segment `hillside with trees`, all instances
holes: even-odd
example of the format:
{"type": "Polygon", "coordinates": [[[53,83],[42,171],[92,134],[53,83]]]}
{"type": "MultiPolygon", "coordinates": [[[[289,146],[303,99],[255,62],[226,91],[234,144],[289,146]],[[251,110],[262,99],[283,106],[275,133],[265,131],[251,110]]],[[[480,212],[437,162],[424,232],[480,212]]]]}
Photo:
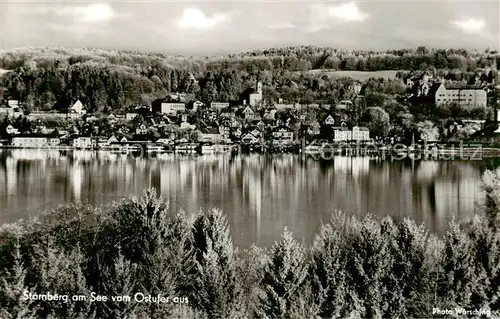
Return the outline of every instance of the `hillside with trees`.
{"type": "MultiPolygon", "coordinates": [[[[120,111],[133,104],[149,104],[155,99],[165,97],[168,92],[190,93],[203,102],[237,100],[240,93],[249,87],[254,87],[257,80],[263,81],[265,102],[271,104],[281,98],[289,102],[331,104],[350,97],[353,78],[336,78],[320,72],[307,72],[311,70],[341,70],[364,71],[399,70],[396,79],[368,79],[368,87],[377,87],[378,93],[395,94],[405,93],[402,78],[410,72],[429,70],[450,78],[468,81],[475,73],[477,69],[490,67],[500,61],[500,56],[497,51],[480,52],[461,50],[431,50],[421,47],[414,50],[400,50],[383,52],[359,51],[350,52],[329,48],[305,46],[253,51],[234,55],[214,57],[198,57],[168,56],[163,54],[91,49],[74,50],[53,48],[49,49],[26,48],[0,54],[0,68],[11,70],[0,78],[3,99],[20,99],[30,110],[64,110],[70,103],[79,99],[88,107],[90,112],[101,112],[120,111]]],[[[499,78],[496,70],[490,77],[499,78]]]]}

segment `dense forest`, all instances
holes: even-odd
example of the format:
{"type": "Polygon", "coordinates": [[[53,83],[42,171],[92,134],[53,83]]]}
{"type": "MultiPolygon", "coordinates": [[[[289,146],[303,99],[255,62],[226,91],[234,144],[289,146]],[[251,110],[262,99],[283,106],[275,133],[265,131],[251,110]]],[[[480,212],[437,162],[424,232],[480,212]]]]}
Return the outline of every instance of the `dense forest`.
{"type": "Polygon", "coordinates": [[[233,244],[226,216],[218,210],[191,215],[171,212],[166,201],[150,190],[141,198],[125,199],[107,208],[97,208],[84,205],[61,207],[32,221],[3,226],[0,230],[0,317],[7,319],[62,318],[145,318],[287,318],[291,319],[344,318],[423,318],[438,317],[433,309],[457,309],[482,312],[447,317],[497,317],[500,306],[500,236],[499,228],[500,175],[487,171],[483,178],[486,201],[482,215],[458,222],[451,222],[446,235],[440,236],[430,233],[425,227],[407,219],[396,222],[389,217],[379,220],[369,216],[361,219],[340,214],[333,214],[330,223],[323,225],[312,244],[299,243],[286,228],[282,238],[269,248],[238,249],[233,244]],[[29,293],[34,295],[51,293],[68,298],[48,301],[25,298],[29,293]],[[112,296],[131,296],[131,302],[113,300],[112,296]],[[144,296],[153,296],[152,302],[145,301],[144,296]]]}
{"type": "MultiPolygon", "coordinates": [[[[348,52],[329,48],[309,47],[293,47],[289,48],[263,50],[219,57],[182,57],[151,53],[89,49],[78,50],[26,48],[0,54],[0,68],[13,71],[5,73],[0,80],[1,95],[6,99],[22,99],[29,109],[60,110],[67,108],[69,104],[79,99],[92,111],[119,111],[136,103],[149,104],[154,99],[166,97],[167,92],[178,92],[191,93],[195,98],[205,102],[237,100],[241,92],[250,87],[254,87],[257,80],[263,81],[265,102],[271,104],[282,98],[286,101],[305,103],[333,104],[343,99],[350,98],[353,79],[333,77],[325,73],[308,71],[315,70],[345,70],[360,71],[401,70],[394,79],[371,79],[379,93],[394,94],[404,93],[402,77],[410,72],[423,71],[436,72],[449,79],[468,82],[478,68],[487,68],[500,63],[500,56],[496,51],[476,52],[461,50],[431,50],[421,47],[415,50],[405,50],[381,52],[348,52]]],[[[490,76],[498,79],[496,69],[490,76]]]]}

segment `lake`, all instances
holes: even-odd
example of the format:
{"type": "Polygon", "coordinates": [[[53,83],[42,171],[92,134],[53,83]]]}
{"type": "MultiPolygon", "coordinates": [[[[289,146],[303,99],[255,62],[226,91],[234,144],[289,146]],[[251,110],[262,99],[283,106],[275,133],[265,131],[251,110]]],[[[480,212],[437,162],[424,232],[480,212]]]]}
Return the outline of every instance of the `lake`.
{"type": "Polygon", "coordinates": [[[482,173],[487,169],[495,169],[500,166],[500,159],[466,160],[392,160],[373,157],[334,157],[330,160],[322,160],[302,155],[229,155],[181,157],[170,154],[157,158],[135,158],[131,156],[100,152],[77,151],[0,150],[0,223],[7,223],[39,214],[43,210],[50,210],[60,204],[84,202],[96,205],[108,204],[130,195],[141,196],[145,188],[154,187],[170,204],[171,209],[177,211],[181,209],[189,213],[216,208],[222,209],[228,218],[235,244],[245,248],[254,243],[260,246],[268,246],[278,239],[285,227],[292,230],[297,239],[310,242],[323,222],[328,221],[332,213],[339,210],[349,214],[363,216],[368,213],[379,216],[410,217],[427,225],[433,232],[444,233],[449,221],[471,216],[484,199],[480,189],[482,173]]]}

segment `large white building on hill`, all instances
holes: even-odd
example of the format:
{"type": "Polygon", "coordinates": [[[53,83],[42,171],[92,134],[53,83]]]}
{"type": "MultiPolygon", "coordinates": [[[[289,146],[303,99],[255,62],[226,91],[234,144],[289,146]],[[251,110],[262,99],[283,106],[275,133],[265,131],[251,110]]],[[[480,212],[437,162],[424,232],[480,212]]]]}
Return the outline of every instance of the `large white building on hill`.
{"type": "Polygon", "coordinates": [[[450,85],[443,83],[439,83],[441,84],[436,84],[437,88],[434,95],[436,105],[441,105],[450,103],[455,102],[462,106],[467,107],[487,107],[487,93],[482,87],[477,85],[475,86],[462,86],[450,85]]]}

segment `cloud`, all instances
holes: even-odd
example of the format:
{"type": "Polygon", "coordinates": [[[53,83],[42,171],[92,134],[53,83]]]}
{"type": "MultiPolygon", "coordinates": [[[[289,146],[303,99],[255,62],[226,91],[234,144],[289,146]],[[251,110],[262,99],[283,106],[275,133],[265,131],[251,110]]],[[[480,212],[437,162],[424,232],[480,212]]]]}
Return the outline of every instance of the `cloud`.
{"type": "Polygon", "coordinates": [[[46,10],[50,12],[60,16],[70,16],[74,18],[76,22],[90,24],[102,23],[107,22],[113,19],[117,16],[113,8],[109,4],[105,3],[90,3],[92,4],[84,5],[69,6],[59,7],[51,7],[46,10]]]}
{"type": "Polygon", "coordinates": [[[329,7],[326,12],[328,18],[333,18],[341,21],[350,22],[360,22],[364,20],[369,17],[369,14],[362,12],[357,4],[353,2],[349,2],[351,3],[346,3],[329,7]]]}
{"type": "Polygon", "coordinates": [[[345,23],[362,22],[371,16],[367,13],[362,11],[357,3],[353,2],[344,3],[335,5],[323,5],[325,4],[314,5],[311,9],[310,24],[305,29],[310,32],[316,32],[320,30],[328,28],[335,23],[345,23]]]}
{"type": "Polygon", "coordinates": [[[485,21],[481,19],[468,18],[468,19],[459,20],[451,21],[451,23],[454,27],[459,29],[467,33],[479,33],[485,29],[486,25],[485,21]]]}
{"type": "Polygon", "coordinates": [[[186,8],[181,18],[175,22],[178,28],[183,29],[192,29],[199,30],[212,29],[216,25],[221,22],[225,21],[229,19],[229,14],[225,14],[219,13],[214,15],[210,17],[206,16],[204,12],[196,8],[186,8]]]}

